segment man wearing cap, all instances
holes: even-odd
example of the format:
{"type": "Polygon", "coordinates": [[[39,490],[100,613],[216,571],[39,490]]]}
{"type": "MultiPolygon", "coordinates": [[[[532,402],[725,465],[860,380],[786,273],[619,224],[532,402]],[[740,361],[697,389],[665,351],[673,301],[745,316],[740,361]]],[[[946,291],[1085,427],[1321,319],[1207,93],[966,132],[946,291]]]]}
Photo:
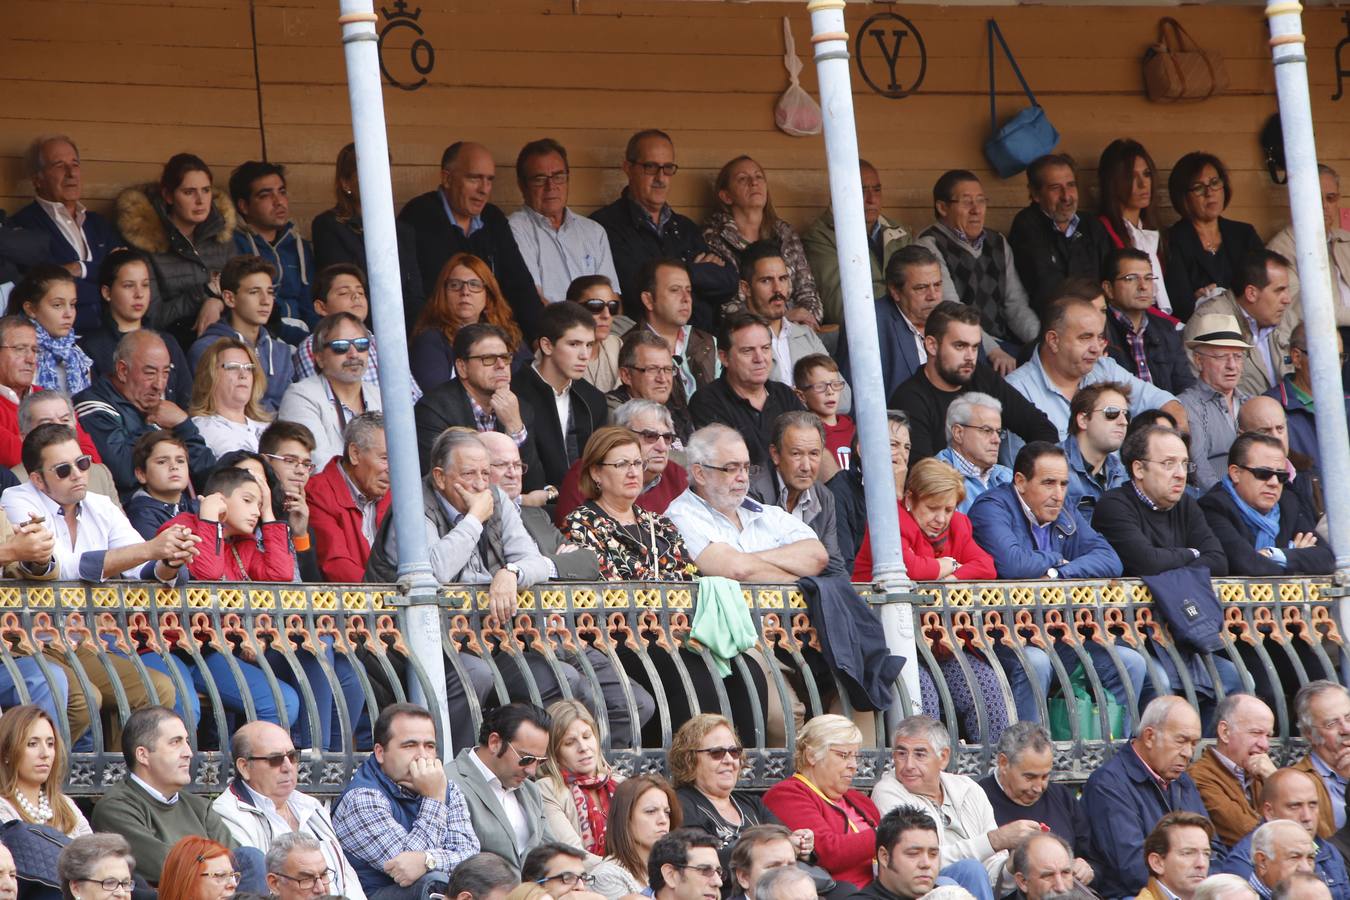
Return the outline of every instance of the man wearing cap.
{"type": "Polygon", "coordinates": [[[1238,320],[1233,315],[1221,313],[1196,314],[1187,330],[1192,333],[1185,342],[1200,380],[1177,396],[1186,411],[1191,433],[1191,459],[1195,461],[1197,481],[1202,490],[1207,490],[1220,481],[1226,471],[1228,451],[1237,435],[1237,418],[1240,407],[1251,395],[1238,390],[1247,352],[1252,346],[1243,337],[1238,320]]]}

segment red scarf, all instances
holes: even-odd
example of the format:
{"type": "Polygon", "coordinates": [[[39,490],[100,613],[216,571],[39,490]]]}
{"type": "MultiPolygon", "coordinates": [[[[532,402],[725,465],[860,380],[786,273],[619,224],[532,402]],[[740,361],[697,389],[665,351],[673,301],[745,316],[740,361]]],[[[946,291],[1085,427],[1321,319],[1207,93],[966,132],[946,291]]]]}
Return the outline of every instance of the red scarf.
{"type": "Polygon", "coordinates": [[[569,788],[578,812],[580,827],[579,832],[585,849],[589,852],[601,856],[605,855],[607,817],[616,786],[609,774],[594,776],[579,776],[563,770],[563,780],[569,788]]]}

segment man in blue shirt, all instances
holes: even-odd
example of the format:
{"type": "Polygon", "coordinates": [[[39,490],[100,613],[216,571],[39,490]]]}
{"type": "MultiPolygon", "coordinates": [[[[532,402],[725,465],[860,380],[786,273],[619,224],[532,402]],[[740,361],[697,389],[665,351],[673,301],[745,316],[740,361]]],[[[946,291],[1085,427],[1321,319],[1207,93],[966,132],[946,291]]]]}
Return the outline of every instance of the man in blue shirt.
{"type": "Polygon", "coordinates": [[[1069,435],[1061,443],[1068,461],[1070,480],[1066,505],[1090,519],[1097,500],[1107,491],[1126,483],[1129,479],[1118,452],[1125,438],[1129,422],[1129,389],[1127,385],[1107,381],[1085,386],[1076,393],[1070,406],[1069,435]]]}

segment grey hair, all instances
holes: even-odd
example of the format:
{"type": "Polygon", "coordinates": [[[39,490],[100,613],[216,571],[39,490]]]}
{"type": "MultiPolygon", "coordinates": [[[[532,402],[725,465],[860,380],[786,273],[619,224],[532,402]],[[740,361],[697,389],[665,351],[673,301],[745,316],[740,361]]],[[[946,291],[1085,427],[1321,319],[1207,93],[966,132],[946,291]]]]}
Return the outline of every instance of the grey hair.
{"type": "Polygon", "coordinates": [[[64,134],[45,134],[37,137],[29,144],[24,156],[25,173],[31,178],[37,176],[45,166],[45,160],[43,156],[43,150],[47,144],[60,141],[69,144],[75,152],[78,160],[79,156],[78,146],[70,137],[64,134]]]}
{"type": "Polygon", "coordinates": [[[1271,900],[1287,900],[1294,895],[1297,888],[1301,885],[1318,885],[1328,892],[1326,896],[1330,896],[1328,884],[1317,874],[1302,872],[1293,872],[1277,883],[1271,890],[1271,900]]]}
{"type": "Polygon", "coordinates": [[[973,410],[978,407],[988,408],[1002,415],[1002,402],[987,394],[975,391],[961,393],[951,404],[948,409],[945,422],[945,430],[947,441],[951,441],[953,425],[969,425],[973,410]]]}
{"type": "Polygon", "coordinates": [[[293,850],[322,852],[322,846],[318,840],[310,834],[302,832],[286,832],[274,838],[266,854],[266,871],[271,874],[279,874],[283,872],[286,863],[293,850]]]}
{"type": "Polygon", "coordinates": [[[687,459],[690,465],[712,465],[717,446],[725,440],[733,438],[744,443],[744,440],[736,430],[726,425],[714,423],[694,431],[686,445],[687,459]]]}
{"type": "Polygon", "coordinates": [[[75,838],[61,850],[57,862],[57,875],[62,884],[62,895],[67,900],[71,900],[72,896],[69,886],[72,882],[88,878],[93,872],[99,862],[110,857],[119,857],[126,861],[129,870],[135,872],[135,863],[128,841],[118,833],[96,833],[83,835],[75,838]]]}
{"type": "Polygon", "coordinates": [[[32,320],[28,319],[26,315],[16,314],[0,316],[0,341],[7,341],[10,332],[15,329],[20,328],[26,328],[36,332],[36,327],[32,320]]]}
{"type": "Polygon", "coordinates": [[[804,410],[794,410],[782,413],[775,419],[772,426],[771,441],[772,446],[781,451],[783,438],[789,428],[799,428],[813,431],[819,436],[822,450],[826,448],[826,433],[822,422],[815,414],[804,410]]]}
{"type": "Polygon", "coordinates": [[[168,348],[162,337],[153,330],[142,328],[125,333],[117,343],[113,357],[114,365],[119,362],[129,362],[143,343],[148,343],[153,340],[168,348]]]}
{"type": "Polygon", "coordinates": [[[1317,167],[1318,169],[1319,175],[1326,175],[1333,178],[1333,179],[1339,189],[1339,176],[1336,170],[1330,166],[1325,164],[1319,163],[1317,167]]]}
{"type": "Polygon", "coordinates": [[[755,884],[753,890],[754,896],[759,900],[776,900],[779,890],[784,890],[792,884],[798,881],[805,881],[811,884],[814,890],[814,880],[808,872],[796,866],[777,866],[764,872],[755,884]]]}
{"type": "Polygon", "coordinates": [[[1022,753],[1028,750],[1039,752],[1053,748],[1050,735],[1046,729],[1036,722],[1023,720],[1009,725],[1002,733],[998,742],[997,753],[1003,755],[1011,763],[1015,762],[1022,753]]]}
{"type": "Polygon", "coordinates": [[[1032,833],[1020,842],[1014,849],[1011,858],[1012,873],[1026,875],[1029,859],[1030,849],[1035,842],[1041,840],[1050,840],[1058,844],[1066,853],[1070,859],[1074,858],[1073,849],[1064,838],[1052,832],[1032,833]]]}
{"type": "Polygon", "coordinates": [[[1247,880],[1233,874],[1225,873],[1208,876],[1198,885],[1193,896],[1193,900],[1218,900],[1225,897],[1231,897],[1233,892],[1244,891],[1250,900],[1257,900],[1258,896],[1247,880]]]}
{"type": "Polygon", "coordinates": [[[974,895],[965,888],[957,884],[938,885],[924,895],[924,900],[975,900],[974,895]]]}
{"type": "Polygon", "coordinates": [[[1335,682],[1325,679],[1319,679],[1307,683],[1298,690],[1295,699],[1295,707],[1299,730],[1302,737],[1315,747],[1320,745],[1321,741],[1315,724],[1312,720],[1311,704],[1316,697],[1327,691],[1335,690],[1350,695],[1345,687],[1335,682]]]}
{"type": "Polygon", "coordinates": [[[347,448],[354,445],[360,450],[371,450],[374,444],[374,438],[377,434],[383,434],[385,427],[384,419],[382,413],[377,411],[372,411],[358,415],[349,421],[343,431],[342,435],[344,454],[347,448]]]}
{"type": "Polygon", "coordinates": [[[896,728],[893,734],[892,744],[903,738],[920,738],[928,741],[936,754],[940,754],[951,747],[950,736],[945,727],[935,720],[925,715],[913,715],[902,720],[896,728]]]}
{"type": "Polygon", "coordinates": [[[449,470],[452,457],[457,450],[473,446],[480,448],[486,448],[475,432],[461,431],[449,427],[437,437],[431,448],[430,459],[433,466],[445,470],[449,470]]]}
{"type": "Polygon", "coordinates": [[[29,391],[20,402],[18,409],[18,423],[21,436],[26,436],[35,426],[32,408],[41,403],[52,400],[63,401],[74,418],[74,408],[69,394],[63,391],[53,389],[51,390],[29,391]]]}
{"type": "Polygon", "coordinates": [[[1183,697],[1168,695],[1155,698],[1147,705],[1140,718],[1139,733],[1148,728],[1158,731],[1163,727],[1177,704],[1189,705],[1183,697]]]}
{"type": "Polygon", "coordinates": [[[1231,727],[1235,726],[1235,720],[1244,701],[1250,699],[1268,710],[1267,705],[1257,696],[1243,692],[1239,692],[1226,695],[1223,701],[1217,705],[1215,713],[1215,725],[1220,722],[1225,722],[1231,727]]]}
{"type": "Polygon", "coordinates": [[[1298,834],[1306,834],[1301,825],[1290,820],[1276,819],[1264,823],[1255,830],[1252,837],[1251,851],[1253,855],[1260,853],[1269,858],[1273,856],[1276,841],[1280,832],[1285,831],[1291,828],[1296,829],[1298,834]]]}
{"type": "Polygon", "coordinates": [[[659,415],[667,428],[673,430],[673,418],[668,408],[664,405],[647,399],[635,398],[627,401],[616,408],[611,414],[612,424],[631,429],[631,422],[636,418],[646,414],[659,415]]]}

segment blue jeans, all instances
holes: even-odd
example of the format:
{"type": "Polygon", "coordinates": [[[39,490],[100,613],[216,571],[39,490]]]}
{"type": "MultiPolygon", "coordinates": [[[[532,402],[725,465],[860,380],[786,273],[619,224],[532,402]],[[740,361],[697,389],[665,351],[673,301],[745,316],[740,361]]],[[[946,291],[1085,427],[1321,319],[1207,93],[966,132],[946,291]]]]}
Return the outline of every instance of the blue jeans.
{"type": "MultiPolygon", "coordinates": [[[[226,712],[239,717],[245,712],[243,696],[224,654],[206,648],[203,655],[207,670],[219,693],[226,712]]],[[[281,724],[279,712],[270,685],[259,667],[244,660],[235,658],[259,720],[281,724]]],[[[198,667],[188,663],[176,656],[171,656],[174,666],[194,689],[185,693],[192,695],[188,701],[195,715],[195,721],[200,722],[200,701],[197,694],[207,694],[207,680],[198,667]]],[[[290,722],[295,722],[300,706],[298,695],[290,685],[279,681],[278,685],[290,722]]],[[[146,666],[168,674],[168,667],[163,657],[147,653],[140,658],[146,666]]],[[[179,714],[183,716],[183,702],[181,697],[175,705],[179,714]]]]}
{"type": "Polygon", "coordinates": [[[988,873],[980,861],[973,859],[965,859],[950,864],[940,871],[935,884],[954,884],[963,887],[978,900],[994,900],[988,873]]]}
{"type": "MultiPolygon", "coordinates": [[[[1053,680],[1053,669],[1046,651],[1034,646],[1022,647],[1032,678],[1010,650],[1000,646],[996,651],[1005,669],[1014,698],[1019,720],[1039,721],[1039,711],[1035,698],[1048,696],[1053,680]]],[[[1128,706],[1128,697],[1118,670],[1107,649],[1092,641],[1084,645],[1104,690],[1108,691],[1121,706],[1128,706]]],[[[1142,654],[1118,642],[1115,646],[1116,654],[1125,669],[1141,712],[1153,695],[1151,685],[1146,687],[1147,666],[1142,654]]],[[[1131,736],[1130,717],[1126,716],[1126,737],[1131,736]]]]}
{"type": "MultiPolygon", "coordinates": [[[[58,709],[66,707],[69,692],[68,679],[64,671],[55,665],[49,666],[53,682],[48,682],[36,661],[29,657],[15,657],[14,661],[29,695],[29,702],[38,706],[48,713],[54,722],[59,721],[58,709]]],[[[22,696],[7,667],[0,665],[0,708],[9,708],[23,704],[22,696]]]]}
{"type": "MultiPolygon", "coordinates": [[[[325,750],[340,750],[345,743],[331,683],[324,673],[323,666],[313,653],[297,649],[296,655],[305,678],[313,695],[319,718],[319,731],[325,738],[325,750]]],[[[370,725],[365,710],[366,698],[349,656],[334,652],[332,636],[320,636],[327,664],[334,670],[349,717],[349,728],[357,737],[357,749],[363,749],[361,735],[365,737],[364,745],[368,750],[370,725]]],[[[283,687],[290,686],[298,687],[296,676],[279,651],[268,650],[267,660],[283,687]]],[[[311,740],[309,715],[305,713],[292,720],[292,737],[298,747],[310,747],[316,744],[311,740]]]]}

